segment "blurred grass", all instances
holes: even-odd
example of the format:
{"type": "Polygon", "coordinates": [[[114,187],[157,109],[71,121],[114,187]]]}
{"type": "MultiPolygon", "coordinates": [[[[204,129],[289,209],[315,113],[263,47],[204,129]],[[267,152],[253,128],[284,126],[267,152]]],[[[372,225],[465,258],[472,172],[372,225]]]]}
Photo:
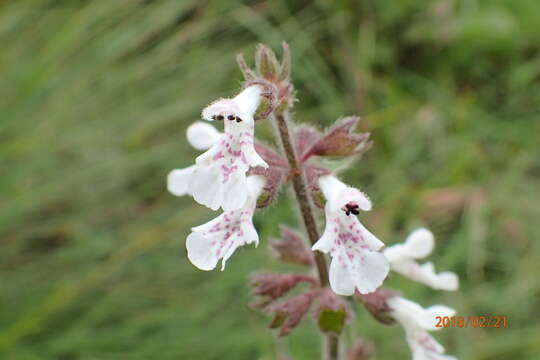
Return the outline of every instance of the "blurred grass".
{"type": "MultiPolygon", "coordinates": [[[[293,75],[300,100],[296,108],[298,120],[325,126],[341,115],[356,113],[363,115],[362,130],[371,131],[376,145],[345,177],[371,194],[376,210],[366,218],[366,224],[388,244],[402,240],[409,230],[418,225],[430,226],[437,236],[436,267],[459,272],[463,288],[457,293],[436,293],[394,275],[388,285],[398,287],[410,298],[427,305],[440,302],[456,307],[461,315],[509,315],[508,329],[448,329],[437,335],[452,354],[464,359],[538,359],[540,330],[539,229],[536,222],[540,215],[540,47],[540,2],[524,0],[350,1],[143,1],[23,0],[0,2],[0,238],[2,249],[0,256],[0,353],[4,359],[275,359],[273,335],[264,328],[269,320],[248,310],[249,292],[244,280],[251,271],[279,267],[266,252],[266,241],[277,234],[277,224],[294,219],[293,203],[284,199],[256,219],[263,240],[259,249],[240,249],[223,272],[199,272],[187,261],[183,244],[190,227],[214,216],[187,198],[174,198],[165,192],[165,176],[171,168],[188,166],[196,154],[184,141],[184,131],[211,99],[236,92],[241,79],[233,58],[241,50],[249,55],[257,42],[265,42],[278,49],[282,39],[289,42],[293,51],[293,75]]],[[[360,310],[347,337],[372,336],[380,359],[409,358],[401,328],[379,326],[360,310]]],[[[317,357],[319,337],[308,319],[290,338],[290,351],[298,360],[317,357]]],[[[261,136],[271,135],[270,125],[260,125],[261,136]]]]}

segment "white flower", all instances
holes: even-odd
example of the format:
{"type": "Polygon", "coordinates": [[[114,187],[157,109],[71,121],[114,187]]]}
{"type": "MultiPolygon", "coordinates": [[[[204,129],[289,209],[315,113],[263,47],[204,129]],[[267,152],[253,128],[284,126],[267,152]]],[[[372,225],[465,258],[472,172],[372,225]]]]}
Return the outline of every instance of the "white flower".
{"type": "Polygon", "coordinates": [[[384,254],[391,265],[391,269],[415,281],[428,285],[434,289],[452,291],[457,290],[459,286],[459,281],[457,275],[452,272],[447,272],[435,273],[433,262],[428,262],[421,265],[414,260],[426,257],[432,252],[434,245],[434,239],[433,235],[429,230],[421,228],[416,230],[409,235],[403,244],[398,244],[390,247],[384,250],[384,254]]]}
{"type": "Polygon", "coordinates": [[[214,210],[222,207],[224,211],[236,210],[242,207],[246,201],[247,196],[247,179],[246,174],[250,167],[269,167],[266,163],[256,152],[254,146],[254,114],[259,104],[262,90],[259,86],[250,86],[232,99],[221,99],[214,102],[205,108],[202,113],[202,117],[207,120],[224,120],[224,134],[199,126],[188,129],[188,139],[195,148],[202,149],[209,148],[206,152],[197,157],[195,165],[184,169],[175,170],[168,175],[168,190],[177,195],[191,194],[196,201],[214,210]]]}
{"type": "MultiPolygon", "coordinates": [[[[221,133],[211,125],[203,122],[198,121],[189,126],[186,132],[186,136],[189,143],[197,150],[205,150],[209,148],[213,145],[219,142],[223,134],[221,133]]],[[[180,196],[190,194],[189,185],[191,177],[196,167],[194,165],[183,169],[176,169],[169,172],[167,179],[167,188],[173,195],[180,196]]]]}
{"type": "Polygon", "coordinates": [[[247,178],[247,188],[248,196],[242,208],[236,210],[226,211],[216,218],[205,224],[192,228],[192,232],[187,238],[186,244],[189,260],[199,269],[208,271],[214,269],[220,259],[223,259],[221,271],[225,268],[225,264],[237,248],[244,245],[252,243],[258,244],[258,235],[252,223],[252,218],[256,205],[256,201],[262,190],[265,183],[264,177],[258,176],[251,176],[247,178]]]}
{"type": "Polygon", "coordinates": [[[321,238],[313,245],[312,249],[328,253],[332,256],[329,274],[330,285],[333,291],[340,295],[352,295],[356,289],[363,294],[372,292],[382,284],[389,271],[389,265],[384,255],[377,251],[385,245],[366,229],[358,220],[359,209],[366,211],[371,210],[371,204],[368,198],[360,191],[346,185],[333,176],[327,175],[319,178],[319,184],[327,201],[325,206],[326,228],[321,238]]]}
{"type": "Polygon", "coordinates": [[[261,91],[260,87],[252,86],[245,89],[233,99],[222,99],[213,103],[203,110],[202,117],[207,120],[224,120],[224,135],[221,140],[196,159],[196,167],[191,177],[189,186],[194,199],[198,202],[214,210],[222,207],[224,211],[236,210],[243,206],[247,197],[247,182],[246,173],[250,167],[260,166],[269,167],[254,149],[254,121],[253,116],[259,104],[261,91]]]}
{"type": "Polygon", "coordinates": [[[405,331],[407,341],[413,355],[413,360],[456,360],[454,356],[444,355],[445,348],[435,340],[428,332],[441,329],[435,325],[440,321],[436,317],[451,317],[455,315],[455,310],[445,306],[437,305],[424,309],[420,305],[401,297],[397,296],[388,299],[386,302],[391,310],[390,314],[395,320],[401,324],[405,331]]]}

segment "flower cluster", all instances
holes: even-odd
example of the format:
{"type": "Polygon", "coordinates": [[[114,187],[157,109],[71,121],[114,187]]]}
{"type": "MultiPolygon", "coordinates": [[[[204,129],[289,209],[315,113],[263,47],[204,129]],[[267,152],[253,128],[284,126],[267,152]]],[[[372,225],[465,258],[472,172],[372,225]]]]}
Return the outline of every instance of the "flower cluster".
{"type": "Polygon", "coordinates": [[[260,101],[261,91],[260,86],[252,86],[245,89],[233,99],[221,99],[214,102],[203,110],[202,117],[206,120],[224,121],[224,134],[208,124],[197,121],[187,129],[187,140],[194,148],[206,151],[196,158],[195,164],[187,168],[174,170],[169,173],[167,180],[167,188],[174,196],[191,195],[196,201],[214,210],[221,207],[224,211],[221,215],[205,224],[192,228],[192,232],[187,238],[186,246],[188,251],[188,257],[195,266],[203,270],[213,270],[221,258],[223,270],[227,260],[239,246],[252,243],[258,244],[258,236],[252,221],[257,199],[263,190],[265,178],[257,175],[247,176],[251,167],[269,167],[266,163],[256,152],[254,146],[254,114],[260,101]]]}
{"type": "MultiPolygon", "coordinates": [[[[239,246],[251,243],[258,244],[258,236],[252,224],[252,218],[258,198],[263,191],[268,176],[258,175],[247,175],[250,169],[270,167],[254,148],[254,115],[261,95],[260,86],[252,85],[232,99],[220,99],[203,110],[202,117],[207,120],[220,120],[225,122],[223,134],[207,123],[196,122],[187,129],[187,140],[195,149],[207,151],[196,158],[195,164],[187,168],[172,170],[168,176],[168,188],[171,193],[178,196],[189,194],[198,202],[214,210],[223,207],[223,214],[206,224],[193,228],[187,239],[188,259],[201,270],[214,270],[219,259],[223,259],[222,268],[227,260],[239,246]]],[[[314,244],[312,249],[331,254],[332,258],[330,269],[330,284],[335,293],[342,295],[351,295],[357,290],[361,293],[370,293],[381,285],[389,270],[389,263],[380,251],[384,244],[361,224],[357,217],[361,211],[371,211],[371,202],[362,192],[345,184],[333,175],[318,176],[318,186],[326,200],[325,210],[326,228],[321,238],[314,244]]],[[[269,163],[281,163],[270,157],[269,163]]],[[[325,139],[333,147],[335,141],[325,139]]],[[[321,144],[314,144],[313,147],[321,148],[321,144]]],[[[257,173],[270,174],[267,170],[257,173]]],[[[266,157],[268,150],[262,150],[266,157]]]]}
{"type": "MultiPolygon", "coordinates": [[[[341,296],[355,296],[382,323],[398,322],[403,326],[415,360],[453,359],[443,354],[445,349],[426,332],[434,329],[435,315],[449,316],[455,312],[448,307],[436,306],[425,309],[392,291],[381,287],[391,270],[411,279],[440,290],[457,290],[458,276],[449,272],[436,273],[431,262],[420,265],[416,261],[430,254],[434,245],[433,235],[426,229],[415,230],[403,243],[384,249],[384,243],[365,227],[363,213],[372,210],[372,202],[363,192],[342,182],[332,171],[323,167],[318,159],[322,157],[358,157],[370,148],[369,134],[354,131],[360,118],[352,116],[338,119],[333,126],[323,131],[306,125],[295,127],[289,121],[288,111],[295,102],[294,89],[290,81],[290,56],[288,46],[284,43],[281,63],[270,49],[262,45],[257,48],[255,69],[249,68],[241,55],[237,59],[246,80],[242,91],[233,98],[219,99],[204,108],[201,115],[203,120],[223,123],[223,133],[208,123],[198,121],[187,128],[187,140],[197,150],[203,151],[189,167],[173,170],[168,174],[167,185],[168,191],[177,196],[190,195],[197,202],[215,211],[222,208],[222,213],[213,220],[192,228],[186,240],[187,258],[198,268],[206,271],[215,269],[221,259],[221,271],[237,248],[247,244],[259,244],[259,236],[253,224],[255,210],[271,205],[287,182],[292,183],[311,244],[297,231],[287,226],[281,226],[281,239],[268,242],[279,260],[317,270],[318,278],[311,273],[293,274],[258,273],[251,278],[253,293],[261,299],[252,306],[270,313],[273,317],[270,327],[280,329],[279,335],[288,335],[310,311],[321,331],[335,339],[352,316],[351,309],[341,296]],[[256,122],[270,117],[275,123],[283,153],[254,139],[256,122]],[[320,236],[316,221],[315,210],[325,217],[324,230],[320,236]]],[[[352,359],[367,356],[373,351],[365,341],[357,341],[349,353],[352,359]]]]}
{"type": "MultiPolygon", "coordinates": [[[[253,84],[247,87],[232,99],[220,99],[212,103],[202,111],[202,118],[209,121],[224,121],[224,133],[220,132],[207,123],[196,122],[187,129],[187,141],[197,150],[207,150],[197,157],[194,165],[187,168],[172,170],[168,176],[168,188],[171,193],[178,196],[190,194],[197,202],[214,210],[222,208],[224,213],[208,223],[193,228],[186,242],[189,260],[197,267],[203,270],[213,270],[221,258],[223,270],[226,262],[238,247],[252,243],[258,244],[258,236],[252,221],[258,198],[263,192],[274,193],[284,184],[279,179],[290,177],[289,163],[273,150],[254,142],[255,116],[261,99],[265,98],[269,80],[278,79],[277,87],[288,89],[293,87],[283,84],[286,78],[273,76],[267,72],[267,77],[258,80],[252,71],[249,76],[253,84]]],[[[320,239],[313,245],[312,250],[330,254],[332,258],[329,281],[334,293],[341,295],[352,295],[357,290],[361,293],[370,293],[381,285],[389,271],[389,263],[380,251],[384,244],[365,228],[357,218],[361,211],[371,211],[371,202],[362,192],[343,183],[326,169],[320,168],[308,161],[312,156],[324,156],[349,155],[362,151],[367,145],[367,135],[351,133],[358,118],[344,118],[323,135],[314,129],[299,129],[296,134],[297,151],[307,176],[315,191],[320,190],[326,199],[324,210],[326,221],[326,228],[320,239]]],[[[270,61],[265,48],[260,61],[270,61]]],[[[271,60],[273,69],[278,68],[271,60]]]]}

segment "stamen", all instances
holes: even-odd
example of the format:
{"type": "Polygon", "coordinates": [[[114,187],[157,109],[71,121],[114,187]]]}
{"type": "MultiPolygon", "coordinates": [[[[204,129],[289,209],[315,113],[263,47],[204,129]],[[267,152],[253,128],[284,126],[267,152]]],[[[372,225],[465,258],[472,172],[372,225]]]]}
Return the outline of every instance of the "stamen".
{"type": "Polygon", "coordinates": [[[236,118],[236,122],[238,123],[242,121],[242,119],[241,118],[237,116],[236,118]]]}
{"type": "Polygon", "coordinates": [[[211,118],[212,120],[216,120],[216,115],[212,115],[211,118]]]}
{"type": "Polygon", "coordinates": [[[351,213],[353,214],[356,215],[359,215],[359,205],[358,205],[354,203],[350,202],[346,204],[345,205],[342,209],[348,217],[351,213]]]}
{"type": "Polygon", "coordinates": [[[232,120],[231,121],[235,119],[235,116],[233,115],[228,115],[228,118],[227,116],[228,120],[232,120]]]}
{"type": "Polygon", "coordinates": [[[224,120],[224,117],[221,115],[219,115],[215,118],[218,118],[216,119],[220,121],[224,120]]]}

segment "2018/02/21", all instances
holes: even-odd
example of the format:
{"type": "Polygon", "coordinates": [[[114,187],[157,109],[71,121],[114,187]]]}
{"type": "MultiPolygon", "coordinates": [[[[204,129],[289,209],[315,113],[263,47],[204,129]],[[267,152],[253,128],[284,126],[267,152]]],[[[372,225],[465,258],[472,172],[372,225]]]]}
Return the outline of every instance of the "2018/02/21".
{"type": "Polygon", "coordinates": [[[454,316],[450,317],[446,316],[437,316],[436,318],[437,322],[435,326],[439,328],[457,327],[462,328],[466,328],[470,327],[475,328],[507,328],[507,316],[454,316]]]}

